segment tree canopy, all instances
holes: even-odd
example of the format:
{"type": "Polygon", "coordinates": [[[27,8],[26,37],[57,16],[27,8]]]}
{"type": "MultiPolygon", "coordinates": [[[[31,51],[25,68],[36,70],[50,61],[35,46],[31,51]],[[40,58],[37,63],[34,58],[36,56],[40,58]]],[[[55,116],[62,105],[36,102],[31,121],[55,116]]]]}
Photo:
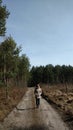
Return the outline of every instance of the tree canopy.
{"type": "Polygon", "coordinates": [[[0,0],[0,36],[4,36],[6,32],[6,19],[7,19],[9,15],[9,11],[7,9],[5,5],[2,5],[2,0],[0,0]]]}
{"type": "Polygon", "coordinates": [[[16,43],[11,36],[9,37],[7,37],[0,45],[0,64],[1,62],[0,67],[0,80],[5,83],[11,79],[14,79],[14,82],[19,82],[21,79],[24,83],[27,82],[28,78],[29,68],[30,65],[28,57],[24,54],[20,56],[19,56],[21,49],[20,45],[19,48],[16,43]]]}

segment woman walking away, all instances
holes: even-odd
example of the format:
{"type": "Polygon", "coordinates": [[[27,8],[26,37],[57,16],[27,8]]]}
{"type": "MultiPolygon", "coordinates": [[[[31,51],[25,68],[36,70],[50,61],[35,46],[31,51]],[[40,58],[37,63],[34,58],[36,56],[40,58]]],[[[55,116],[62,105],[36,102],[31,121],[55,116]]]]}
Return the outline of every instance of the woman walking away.
{"type": "Polygon", "coordinates": [[[41,95],[42,94],[42,90],[39,84],[37,84],[34,91],[36,102],[36,107],[39,108],[41,95]]]}

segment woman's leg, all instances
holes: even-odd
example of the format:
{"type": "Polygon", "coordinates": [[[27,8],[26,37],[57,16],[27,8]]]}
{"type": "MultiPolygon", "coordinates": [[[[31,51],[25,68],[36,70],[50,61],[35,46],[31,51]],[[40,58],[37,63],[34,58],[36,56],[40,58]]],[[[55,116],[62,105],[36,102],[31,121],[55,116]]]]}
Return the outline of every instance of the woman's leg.
{"type": "Polygon", "coordinates": [[[40,103],[40,98],[37,98],[36,101],[36,106],[39,107],[40,103]]]}

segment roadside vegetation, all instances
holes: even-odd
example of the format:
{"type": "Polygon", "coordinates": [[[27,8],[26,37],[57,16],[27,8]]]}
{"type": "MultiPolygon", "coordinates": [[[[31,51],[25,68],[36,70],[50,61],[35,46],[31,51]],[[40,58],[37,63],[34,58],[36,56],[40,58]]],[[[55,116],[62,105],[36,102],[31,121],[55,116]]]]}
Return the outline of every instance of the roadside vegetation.
{"type": "Polygon", "coordinates": [[[11,36],[9,37],[7,37],[4,41],[0,43],[0,120],[2,120],[13,108],[14,107],[15,107],[22,97],[25,93],[26,89],[29,76],[29,69],[30,65],[28,57],[24,54],[20,55],[22,56],[19,55],[21,50],[21,47],[18,47],[17,45],[11,36]]]}
{"type": "Polygon", "coordinates": [[[65,84],[62,84],[58,85],[48,86],[44,85],[46,86],[42,88],[43,90],[43,97],[54,107],[56,108],[54,109],[57,109],[61,115],[61,116],[65,123],[66,122],[68,124],[71,129],[73,129],[73,85],[69,84],[67,87],[68,87],[68,91],[66,91],[66,86],[65,84]]]}
{"type": "Polygon", "coordinates": [[[27,90],[27,87],[20,87],[22,88],[17,87],[13,87],[8,89],[9,97],[10,98],[6,99],[5,94],[5,88],[1,87],[0,90],[0,121],[2,122],[7,115],[12,111],[15,106],[16,108],[16,106],[22,98],[27,90]]]}

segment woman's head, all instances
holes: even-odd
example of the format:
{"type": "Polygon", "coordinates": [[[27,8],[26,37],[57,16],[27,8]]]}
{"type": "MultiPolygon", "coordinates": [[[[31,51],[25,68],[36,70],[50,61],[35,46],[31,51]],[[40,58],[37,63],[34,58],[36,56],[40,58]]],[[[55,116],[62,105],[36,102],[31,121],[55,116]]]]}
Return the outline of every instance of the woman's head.
{"type": "Polygon", "coordinates": [[[37,87],[40,88],[40,86],[41,85],[37,84],[37,87]]]}

